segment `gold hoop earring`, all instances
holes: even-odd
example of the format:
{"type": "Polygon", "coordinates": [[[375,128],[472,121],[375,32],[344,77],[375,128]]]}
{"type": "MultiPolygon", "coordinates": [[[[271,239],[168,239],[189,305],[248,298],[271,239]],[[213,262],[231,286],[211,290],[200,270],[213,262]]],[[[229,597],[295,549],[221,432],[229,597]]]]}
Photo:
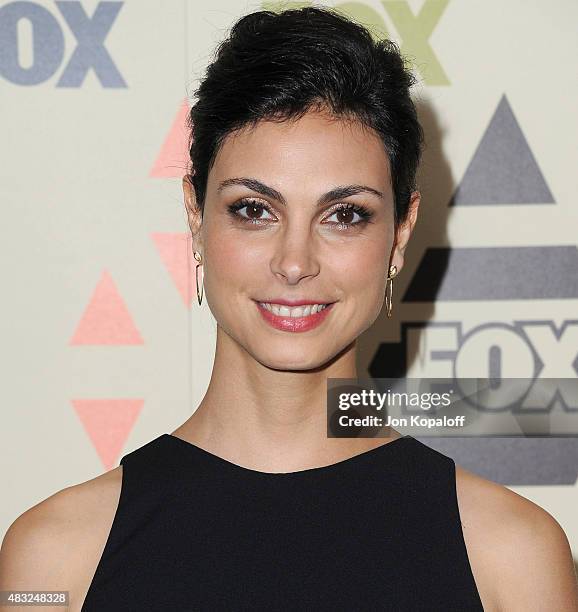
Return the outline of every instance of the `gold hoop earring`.
{"type": "Polygon", "coordinates": [[[389,269],[389,273],[386,282],[386,310],[388,319],[392,316],[392,303],[393,283],[393,279],[397,274],[397,268],[395,265],[391,265],[389,269]]]}
{"type": "Polygon", "coordinates": [[[199,305],[201,305],[204,292],[204,285],[202,277],[199,283],[199,268],[202,268],[202,256],[198,251],[194,251],[194,257],[197,262],[200,262],[196,266],[195,272],[196,282],[196,287],[198,302],[199,305]],[[200,286],[200,292],[198,291],[200,286]]]}

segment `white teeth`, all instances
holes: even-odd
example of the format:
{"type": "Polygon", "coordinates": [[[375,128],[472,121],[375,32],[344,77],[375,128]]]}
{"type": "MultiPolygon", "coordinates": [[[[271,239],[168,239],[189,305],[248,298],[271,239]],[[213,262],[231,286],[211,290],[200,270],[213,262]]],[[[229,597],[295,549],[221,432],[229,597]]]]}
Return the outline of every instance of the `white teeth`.
{"type": "Polygon", "coordinates": [[[261,303],[261,305],[274,314],[278,316],[292,317],[296,318],[308,316],[317,313],[328,306],[325,304],[318,304],[302,306],[292,308],[282,305],[267,303],[261,303]]]}

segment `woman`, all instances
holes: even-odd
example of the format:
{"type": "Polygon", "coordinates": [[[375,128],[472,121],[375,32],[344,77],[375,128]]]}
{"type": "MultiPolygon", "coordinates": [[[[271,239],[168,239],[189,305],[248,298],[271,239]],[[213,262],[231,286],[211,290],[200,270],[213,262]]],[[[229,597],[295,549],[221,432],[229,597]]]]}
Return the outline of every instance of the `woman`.
{"type": "Polygon", "coordinates": [[[388,430],[386,438],[328,438],[326,434],[326,378],[356,378],[356,339],[376,321],[395,275],[401,271],[421,199],[414,182],[422,147],[422,133],[409,92],[414,80],[393,42],[375,43],[365,29],[328,9],[307,8],[280,13],[258,12],[239,19],[208,70],[191,113],[191,171],[182,182],[192,236],[200,302],[205,295],[218,324],[215,361],[208,391],[193,415],[174,432],[162,435],[122,458],[122,465],[90,481],[63,490],[18,517],[5,538],[2,555],[2,589],[69,589],[72,609],[101,610],[578,610],[576,584],[568,540],[557,522],[544,510],[509,490],[455,466],[453,460],[410,437],[388,430]]]}

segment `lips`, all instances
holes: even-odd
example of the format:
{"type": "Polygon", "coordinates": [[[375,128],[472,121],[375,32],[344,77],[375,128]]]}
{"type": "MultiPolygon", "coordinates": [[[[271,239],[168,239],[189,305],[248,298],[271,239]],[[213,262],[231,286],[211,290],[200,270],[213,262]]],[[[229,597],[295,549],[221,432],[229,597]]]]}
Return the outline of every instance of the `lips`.
{"type": "Polygon", "coordinates": [[[273,298],[269,299],[255,300],[263,304],[264,303],[274,304],[286,306],[291,308],[296,307],[309,305],[320,304],[326,305],[332,302],[319,299],[296,299],[298,300],[279,298],[273,298]]]}
{"type": "MultiPolygon", "coordinates": [[[[257,307],[263,318],[268,324],[275,328],[283,331],[296,332],[301,332],[308,331],[317,327],[325,320],[335,303],[328,304],[323,310],[304,316],[298,316],[294,317],[285,315],[278,315],[273,312],[260,303],[256,302],[257,307]]],[[[284,302],[275,302],[281,304],[284,302]]],[[[315,302],[309,302],[310,305],[315,302]]]]}

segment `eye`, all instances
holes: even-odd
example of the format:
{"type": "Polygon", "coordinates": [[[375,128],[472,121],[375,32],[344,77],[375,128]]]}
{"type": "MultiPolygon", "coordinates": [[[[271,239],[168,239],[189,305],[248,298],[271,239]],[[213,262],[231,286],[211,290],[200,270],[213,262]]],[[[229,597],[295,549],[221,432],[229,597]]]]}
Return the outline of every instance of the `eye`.
{"type": "Polygon", "coordinates": [[[337,215],[337,221],[329,224],[334,225],[340,230],[347,230],[355,226],[359,226],[367,224],[373,215],[373,212],[364,207],[351,203],[346,204],[340,204],[327,219],[337,215]],[[359,216],[359,220],[355,220],[355,215],[359,216]]]}
{"type": "MultiPolygon", "coordinates": [[[[258,200],[251,198],[244,198],[227,207],[229,213],[235,220],[253,225],[266,225],[276,218],[266,204],[258,200]]],[[[332,226],[341,231],[352,229],[358,226],[360,227],[368,223],[373,216],[373,212],[362,206],[351,203],[343,203],[336,207],[327,219],[336,216],[338,221],[332,222],[324,221],[324,224],[332,226]],[[354,218],[357,214],[358,219],[354,218]]]]}
{"type": "Polygon", "coordinates": [[[228,207],[228,211],[235,219],[245,223],[256,225],[262,225],[275,218],[274,216],[267,217],[263,217],[263,212],[271,215],[269,208],[263,203],[257,200],[249,198],[244,198],[229,206],[228,207]],[[247,209],[244,213],[240,213],[243,209],[247,209]]]}

